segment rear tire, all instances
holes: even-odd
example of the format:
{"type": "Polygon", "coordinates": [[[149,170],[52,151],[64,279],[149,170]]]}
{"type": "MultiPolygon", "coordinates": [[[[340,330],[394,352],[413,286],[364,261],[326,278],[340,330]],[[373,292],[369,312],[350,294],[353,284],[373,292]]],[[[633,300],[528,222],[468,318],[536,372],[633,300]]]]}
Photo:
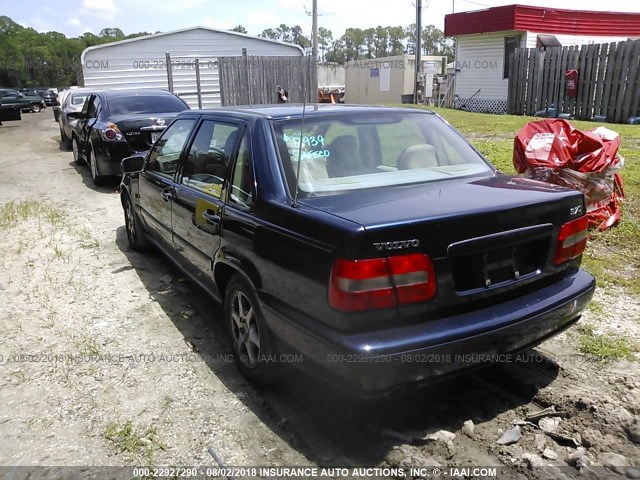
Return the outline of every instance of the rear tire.
{"type": "Polygon", "coordinates": [[[137,252],[144,252],[149,250],[149,243],[147,239],[140,219],[134,209],[133,204],[128,194],[125,194],[123,200],[123,205],[125,221],[125,225],[127,234],[128,242],[130,249],[137,252]]]}
{"type": "Polygon", "coordinates": [[[31,107],[31,111],[34,113],[38,113],[42,110],[42,106],[39,104],[32,104],[31,107]]]}
{"type": "Polygon", "coordinates": [[[74,161],[77,165],[82,165],[86,164],[84,160],[82,158],[79,147],[79,143],[77,137],[74,135],[72,139],[72,149],[73,153],[74,161]]]}
{"type": "Polygon", "coordinates": [[[230,280],[225,291],[224,313],[225,323],[231,340],[234,359],[239,370],[249,381],[257,385],[266,386],[273,384],[278,380],[280,368],[276,345],[265,321],[257,295],[254,289],[246,279],[239,274],[235,274],[230,280]]]}
{"type": "MultiPolygon", "coordinates": [[[[72,147],[72,142],[66,135],[61,125],[60,127],[60,128],[61,145],[64,150],[70,150],[72,147]]],[[[75,156],[74,159],[75,161],[75,156]]]]}
{"type": "Polygon", "coordinates": [[[99,171],[97,159],[96,160],[94,149],[92,143],[89,146],[89,164],[91,172],[91,175],[94,185],[99,186],[104,185],[105,181],[105,177],[100,174],[99,171]]]}

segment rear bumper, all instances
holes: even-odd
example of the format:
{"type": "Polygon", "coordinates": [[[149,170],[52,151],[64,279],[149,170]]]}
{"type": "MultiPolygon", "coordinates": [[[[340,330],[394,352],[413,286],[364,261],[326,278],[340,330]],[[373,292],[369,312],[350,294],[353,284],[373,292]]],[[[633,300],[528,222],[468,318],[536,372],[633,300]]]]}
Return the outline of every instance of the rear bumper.
{"type": "Polygon", "coordinates": [[[303,359],[295,365],[335,384],[364,395],[384,394],[398,385],[424,383],[480,364],[503,359],[505,354],[526,350],[559,333],[577,321],[591,299],[595,289],[595,279],[582,269],[574,274],[534,292],[498,305],[454,316],[412,325],[372,332],[352,334],[342,334],[326,327],[304,328],[304,322],[286,316],[268,305],[263,305],[267,322],[277,339],[283,352],[299,354],[303,359]]]}
{"type": "Polygon", "coordinates": [[[101,143],[101,145],[96,153],[96,158],[98,162],[98,169],[101,176],[121,176],[122,174],[121,165],[122,159],[134,154],[127,142],[113,142],[111,143],[101,143]]]}

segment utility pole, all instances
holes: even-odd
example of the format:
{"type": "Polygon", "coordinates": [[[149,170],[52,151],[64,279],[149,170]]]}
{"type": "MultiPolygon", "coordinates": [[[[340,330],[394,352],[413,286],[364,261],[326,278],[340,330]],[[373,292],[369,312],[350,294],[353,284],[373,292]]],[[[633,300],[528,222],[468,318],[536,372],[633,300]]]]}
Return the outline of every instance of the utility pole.
{"type": "Polygon", "coordinates": [[[318,18],[317,0],[312,0],[312,55],[311,70],[309,73],[311,76],[311,98],[317,98],[318,92],[317,72],[318,54],[318,33],[317,16],[318,18]]]}
{"type": "Polygon", "coordinates": [[[421,70],[421,48],[422,26],[422,21],[421,17],[422,9],[422,0],[416,0],[416,30],[415,61],[414,94],[414,104],[417,104],[419,99],[418,91],[419,89],[419,81],[421,70]]]}

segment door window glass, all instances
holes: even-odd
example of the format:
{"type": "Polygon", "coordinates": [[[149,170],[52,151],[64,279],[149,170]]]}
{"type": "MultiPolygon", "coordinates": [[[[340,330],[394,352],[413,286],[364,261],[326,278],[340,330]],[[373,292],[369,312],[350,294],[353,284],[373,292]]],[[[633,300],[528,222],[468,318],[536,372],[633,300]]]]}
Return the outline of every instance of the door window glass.
{"type": "Polygon", "coordinates": [[[227,124],[205,119],[201,125],[186,158],[182,175],[181,183],[200,190],[219,198],[232,160],[238,138],[240,126],[227,124]]]}
{"type": "Polygon", "coordinates": [[[242,138],[237,157],[230,189],[229,203],[235,204],[245,209],[250,209],[253,204],[254,180],[253,168],[249,143],[249,136],[246,132],[242,138]]]}
{"type": "Polygon", "coordinates": [[[149,156],[149,161],[147,165],[147,171],[152,171],[172,179],[177,169],[178,161],[183,148],[195,123],[194,119],[182,119],[176,121],[167,129],[159,140],[154,145],[149,156]]]}

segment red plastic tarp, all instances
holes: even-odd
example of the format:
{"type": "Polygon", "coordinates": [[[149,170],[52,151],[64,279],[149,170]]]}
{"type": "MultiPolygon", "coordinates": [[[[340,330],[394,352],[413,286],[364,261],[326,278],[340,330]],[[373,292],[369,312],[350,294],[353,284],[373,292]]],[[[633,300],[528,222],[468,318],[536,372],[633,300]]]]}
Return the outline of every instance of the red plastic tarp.
{"type": "Polygon", "coordinates": [[[532,178],[582,191],[586,198],[587,214],[590,226],[604,230],[614,225],[619,221],[621,213],[620,203],[624,196],[622,179],[619,174],[624,164],[624,160],[618,153],[620,138],[617,133],[602,126],[589,131],[580,131],[563,119],[547,119],[526,124],[515,138],[513,160],[517,172],[532,178]]]}

